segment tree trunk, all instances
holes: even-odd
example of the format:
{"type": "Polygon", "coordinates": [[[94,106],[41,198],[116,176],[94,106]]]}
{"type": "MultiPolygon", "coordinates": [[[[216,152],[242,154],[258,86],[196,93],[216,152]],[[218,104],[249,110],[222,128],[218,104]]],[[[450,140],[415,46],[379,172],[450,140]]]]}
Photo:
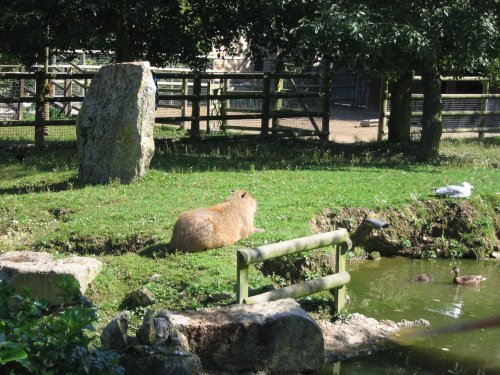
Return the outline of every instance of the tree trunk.
{"type": "Polygon", "coordinates": [[[123,62],[128,62],[133,61],[131,50],[130,46],[129,27],[127,20],[123,19],[122,21],[118,23],[116,33],[116,39],[115,43],[116,53],[116,59],[118,63],[123,62]]]}
{"type": "Polygon", "coordinates": [[[405,72],[398,77],[397,81],[393,82],[391,86],[391,108],[388,123],[388,140],[391,142],[402,142],[410,141],[411,109],[411,101],[413,76],[412,72],[405,72]]]}
{"type": "Polygon", "coordinates": [[[440,139],[442,134],[442,109],[441,82],[436,57],[432,55],[424,64],[422,68],[422,82],[424,98],[422,121],[422,133],[418,155],[418,159],[422,161],[427,161],[438,156],[440,139]]]}

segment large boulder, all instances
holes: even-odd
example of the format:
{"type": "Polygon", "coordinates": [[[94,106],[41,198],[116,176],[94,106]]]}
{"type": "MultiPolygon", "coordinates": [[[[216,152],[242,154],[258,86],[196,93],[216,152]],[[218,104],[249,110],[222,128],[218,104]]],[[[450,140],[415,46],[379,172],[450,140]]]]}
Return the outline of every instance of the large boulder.
{"type": "Polygon", "coordinates": [[[107,65],[101,68],[92,80],[88,91],[84,99],[77,121],[77,138],[79,161],[79,180],[85,183],[107,183],[111,180],[119,180],[125,184],[143,176],[148,170],[150,161],[154,152],[153,132],[154,128],[155,104],[155,96],[156,88],[148,61],[107,65]]]}
{"type": "Polygon", "coordinates": [[[325,365],[325,352],[323,334],[317,323],[292,298],[254,305],[236,305],[206,309],[199,311],[178,312],[160,311],[158,317],[167,319],[177,329],[186,335],[191,350],[200,357],[204,370],[224,371],[229,373],[248,372],[255,372],[296,374],[319,369],[325,365]]]}
{"type": "Polygon", "coordinates": [[[44,252],[18,251],[12,251],[0,255],[0,280],[9,283],[18,290],[28,289],[32,297],[44,299],[55,305],[71,302],[79,296],[84,294],[89,284],[99,273],[101,269],[101,262],[94,258],[74,256],[62,259],[53,259],[51,254],[44,252]]]}

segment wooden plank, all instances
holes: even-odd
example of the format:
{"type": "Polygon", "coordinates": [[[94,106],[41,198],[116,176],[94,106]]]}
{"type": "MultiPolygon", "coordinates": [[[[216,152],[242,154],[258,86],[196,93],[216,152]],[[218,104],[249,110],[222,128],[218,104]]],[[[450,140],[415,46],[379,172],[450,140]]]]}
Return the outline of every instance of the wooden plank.
{"type": "Polygon", "coordinates": [[[244,298],[240,298],[243,302],[241,303],[251,304],[268,302],[286,298],[298,298],[326,290],[342,287],[350,282],[350,274],[344,271],[344,272],[337,273],[301,283],[296,284],[257,295],[244,298]]]}

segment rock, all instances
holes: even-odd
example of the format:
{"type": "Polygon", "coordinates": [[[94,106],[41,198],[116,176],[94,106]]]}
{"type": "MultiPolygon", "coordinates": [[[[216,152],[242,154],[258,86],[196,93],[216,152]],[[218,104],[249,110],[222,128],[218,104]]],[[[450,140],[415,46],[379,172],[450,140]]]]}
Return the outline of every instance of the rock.
{"type": "Polygon", "coordinates": [[[381,255],[380,252],[376,251],[373,251],[369,253],[368,258],[368,259],[373,260],[379,260],[381,259],[381,255]]]}
{"type": "Polygon", "coordinates": [[[144,322],[138,330],[136,336],[140,343],[148,345],[152,345],[162,343],[167,341],[170,337],[171,332],[173,331],[173,327],[171,323],[164,318],[154,318],[152,310],[149,310],[146,314],[144,318],[144,322]]]}
{"type": "Polygon", "coordinates": [[[101,343],[104,348],[112,350],[118,350],[125,349],[127,346],[129,341],[128,338],[128,325],[130,318],[130,311],[121,311],[114,319],[109,322],[103,330],[101,337],[101,343]]]}
{"type": "Polygon", "coordinates": [[[430,325],[425,319],[421,319],[414,321],[410,321],[404,320],[398,323],[388,320],[377,321],[376,319],[370,318],[358,313],[352,313],[344,320],[339,320],[334,323],[322,320],[317,322],[323,331],[325,342],[325,349],[328,362],[333,362],[368,354],[374,351],[381,350],[388,347],[387,337],[396,333],[402,328],[411,327],[426,327],[430,325]],[[383,341],[383,345],[379,344],[383,341]]]}
{"type": "Polygon", "coordinates": [[[131,304],[135,306],[148,306],[154,303],[155,301],[153,296],[150,290],[145,286],[133,291],[126,296],[125,298],[125,302],[129,304],[131,304]]]}
{"type": "Polygon", "coordinates": [[[497,259],[500,259],[500,251],[494,251],[490,253],[490,257],[497,259]]]}
{"type": "Polygon", "coordinates": [[[122,355],[121,364],[126,370],[126,374],[168,375],[199,375],[203,374],[203,369],[199,358],[181,347],[151,346],[135,346],[126,353],[122,355]]]}
{"type": "Polygon", "coordinates": [[[155,104],[155,95],[156,89],[148,62],[135,62],[108,65],[101,68],[92,80],[77,119],[77,138],[79,161],[79,180],[85,183],[108,183],[112,180],[119,180],[123,183],[128,183],[145,175],[149,168],[149,164],[154,152],[153,132],[154,128],[155,104]]]}
{"type": "Polygon", "coordinates": [[[0,255],[0,279],[12,285],[18,290],[26,288],[30,290],[31,296],[49,301],[53,305],[73,302],[80,296],[84,294],[89,284],[99,273],[101,269],[101,262],[95,258],[74,256],[62,259],[53,259],[51,254],[44,252],[20,251],[12,251],[0,255]]]}
{"type": "Polygon", "coordinates": [[[232,373],[248,371],[253,372],[264,371],[268,373],[284,373],[289,374],[306,372],[322,368],[325,362],[325,352],[323,336],[319,326],[292,298],[254,305],[236,305],[186,312],[177,312],[161,311],[157,316],[167,318],[177,329],[185,334],[193,352],[199,356],[205,370],[225,371],[232,373]]]}

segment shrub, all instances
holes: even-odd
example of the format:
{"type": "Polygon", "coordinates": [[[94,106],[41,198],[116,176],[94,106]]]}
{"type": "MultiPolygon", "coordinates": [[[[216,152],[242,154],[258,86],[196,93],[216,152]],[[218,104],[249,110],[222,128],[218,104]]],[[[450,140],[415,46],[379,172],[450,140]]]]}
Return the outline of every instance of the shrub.
{"type": "Polygon", "coordinates": [[[124,374],[124,369],[118,365],[118,355],[111,351],[102,351],[90,348],[90,339],[85,332],[93,329],[92,323],[97,319],[96,310],[82,303],[62,309],[51,310],[49,304],[45,301],[32,298],[26,293],[19,294],[10,286],[0,280],[0,348],[0,374],[42,374],[46,375],[69,374],[83,375],[88,374],[124,374]]]}

